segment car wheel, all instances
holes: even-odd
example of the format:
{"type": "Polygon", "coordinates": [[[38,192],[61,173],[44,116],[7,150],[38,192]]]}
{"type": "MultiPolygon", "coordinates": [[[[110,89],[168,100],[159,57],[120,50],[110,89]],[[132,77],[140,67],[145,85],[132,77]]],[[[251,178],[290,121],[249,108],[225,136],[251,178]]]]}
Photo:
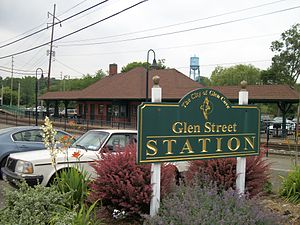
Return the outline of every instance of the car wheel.
{"type": "Polygon", "coordinates": [[[3,178],[2,177],[2,173],[1,169],[4,167],[5,167],[6,162],[8,157],[6,156],[0,163],[0,177],[1,181],[3,178]]]}

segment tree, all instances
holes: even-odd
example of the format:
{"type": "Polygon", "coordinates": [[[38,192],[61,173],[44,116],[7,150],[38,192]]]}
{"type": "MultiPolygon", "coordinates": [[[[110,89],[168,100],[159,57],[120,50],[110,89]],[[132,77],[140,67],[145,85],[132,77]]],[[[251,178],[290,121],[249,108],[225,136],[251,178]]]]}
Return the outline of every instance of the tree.
{"type": "Polygon", "coordinates": [[[97,72],[93,75],[87,74],[82,77],[83,78],[77,79],[70,79],[66,81],[65,86],[65,90],[80,90],[87,87],[92,84],[105,77],[106,75],[107,77],[106,73],[103,72],[101,68],[100,70],[96,71],[97,72]]]}
{"type": "MultiPolygon", "coordinates": [[[[131,62],[133,63],[128,63],[126,66],[122,67],[121,72],[124,73],[122,72],[127,72],[137,67],[144,67],[146,70],[147,66],[147,62],[131,62]]],[[[166,69],[165,63],[165,59],[158,59],[157,66],[159,67],[156,69],[166,69]]],[[[152,64],[148,63],[149,68],[152,66],[150,65],[152,64]]]]}
{"type": "Polygon", "coordinates": [[[220,66],[216,67],[211,76],[211,85],[217,85],[221,86],[230,85],[239,85],[242,80],[246,80],[249,84],[255,84],[260,83],[260,70],[252,65],[244,65],[240,64],[240,65],[233,66],[228,68],[224,68],[220,66]]]}
{"type": "Polygon", "coordinates": [[[271,46],[271,50],[276,53],[272,60],[271,69],[277,74],[275,75],[281,79],[277,79],[277,83],[286,83],[290,85],[294,85],[297,81],[300,74],[300,24],[294,25],[288,30],[281,34],[281,40],[276,41],[272,42],[271,46]]]}
{"type": "MultiPolygon", "coordinates": [[[[31,76],[26,76],[22,78],[20,82],[21,93],[21,97],[20,104],[22,105],[33,106],[35,103],[35,86],[36,78],[31,76]]],[[[41,86],[39,84],[39,90],[41,90],[41,86]]]]}
{"type": "Polygon", "coordinates": [[[8,87],[4,87],[3,90],[3,105],[10,105],[10,100],[12,96],[12,104],[15,105],[17,104],[17,97],[18,95],[16,91],[10,91],[12,90],[8,87]]]}
{"type": "Polygon", "coordinates": [[[197,77],[196,81],[201,84],[205,86],[211,86],[211,82],[209,78],[202,76],[198,77],[197,77]]]}

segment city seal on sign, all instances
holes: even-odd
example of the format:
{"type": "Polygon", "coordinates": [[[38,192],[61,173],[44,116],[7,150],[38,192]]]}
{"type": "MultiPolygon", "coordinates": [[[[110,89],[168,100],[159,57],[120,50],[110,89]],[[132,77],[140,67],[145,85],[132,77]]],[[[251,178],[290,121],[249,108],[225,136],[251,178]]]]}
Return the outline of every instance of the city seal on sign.
{"type": "Polygon", "coordinates": [[[187,94],[177,103],[142,103],[138,109],[138,144],[137,159],[138,163],[181,161],[197,159],[203,159],[246,156],[259,154],[260,130],[260,113],[257,107],[253,105],[232,105],[228,99],[221,93],[212,89],[203,88],[195,90],[187,94]]]}

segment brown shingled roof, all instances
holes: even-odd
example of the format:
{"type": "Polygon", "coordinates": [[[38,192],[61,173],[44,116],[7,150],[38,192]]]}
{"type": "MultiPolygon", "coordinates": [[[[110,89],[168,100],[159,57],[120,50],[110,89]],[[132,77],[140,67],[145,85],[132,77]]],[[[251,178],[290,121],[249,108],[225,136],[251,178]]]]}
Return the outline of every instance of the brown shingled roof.
{"type": "MultiPolygon", "coordinates": [[[[84,89],[79,91],[57,92],[49,92],[41,96],[39,99],[48,100],[76,100],[99,99],[145,99],[145,83],[146,71],[142,66],[131,70],[125,73],[121,73],[105,77],[84,89]]],[[[149,70],[149,92],[148,96],[152,96],[150,92],[152,85],[152,77],[156,75],[160,76],[160,85],[162,88],[162,97],[164,101],[179,100],[190,91],[203,87],[203,85],[199,84],[175,69],[164,69],[160,70],[149,70]]],[[[294,103],[299,101],[299,93],[288,85],[248,85],[247,89],[249,92],[249,102],[255,103],[260,102],[275,102],[282,101],[294,103]]],[[[229,100],[237,102],[240,86],[213,86],[212,88],[224,94],[229,100]]]]}
{"type": "Polygon", "coordinates": [[[76,90],[78,91],[74,91],[56,92],[48,92],[39,97],[39,99],[44,100],[75,100],[80,96],[81,90],[76,90]]]}
{"type": "MultiPolygon", "coordinates": [[[[48,100],[61,99],[69,100],[90,99],[145,99],[146,71],[142,66],[131,70],[125,73],[121,73],[105,77],[81,91],[71,92],[49,92],[41,96],[40,99],[48,100]]],[[[157,74],[160,78],[159,84],[163,89],[162,94],[162,98],[166,100],[177,100],[184,96],[187,93],[195,89],[203,87],[203,85],[199,84],[175,69],[164,69],[160,70],[149,70],[149,96],[151,96],[150,91],[153,83],[151,78],[157,74]]]]}
{"type": "MultiPolygon", "coordinates": [[[[293,102],[298,102],[299,100],[299,93],[288,85],[249,85],[245,88],[248,90],[249,94],[249,102],[276,102],[280,101],[293,102]]],[[[226,96],[229,100],[234,101],[238,101],[238,94],[241,88],[240,86],[212,86],[214,87],[209,87],[216,90],[220,92],[226,96]]]]}

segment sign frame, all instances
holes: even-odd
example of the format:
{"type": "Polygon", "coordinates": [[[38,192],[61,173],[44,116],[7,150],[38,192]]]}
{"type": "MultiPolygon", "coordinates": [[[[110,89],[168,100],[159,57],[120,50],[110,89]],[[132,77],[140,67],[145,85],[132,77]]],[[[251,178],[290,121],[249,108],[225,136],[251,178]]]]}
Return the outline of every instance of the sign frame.
{"type": "Polygon", "coordinates": [[[142,163],[168,162],[231,157],[241,157],[255,155],[259,155],[260,137],[260,111],[255,105],[234,105],[222,94],[215,90],[206,88],[202,88],[191,91],[187,94],[177,103],[142,103],[138,108],[138,139],[137,162],[142,163]],[[156,151],[161,151],[163,145],[165,150],[172,147],[179,142],[184,151],[180,151],[175,145],[175,150],[169,151],[167,156],[156,153],[154,156],[148,157],[156,151]],[[220,147],[218,154],[211,153],[211,147],[203,149],[204,143],[207,145],[212,142],[220,147]],[[196,154],[193,148],[189,146],[190,139],[194,142],[193,147],[198,144],[202,145],[201,151],[196,154]],[[239,123],[232,122],[223,118],[229,115],[235,111],[234,117],[239,123]],[[248,149],[244,151],[238,151],[237,144],[243,140],[244,147],[248,149]],[[170,139],[165,139],[163,144],[156,144],[157,140],[164,137],[170,139]],[[222,112],[222,116],[217,118],[215,110],[222,112]],[[170,125],[172,115],[178,121],[170,125]],[[230,151],[224,147],[224,142],[225,138],[230,151]],[[151,143],[145,141],[151,138],[157,138],[151,143]],[[158,133],[149,135],[149,130],[158,133]],[[183,137],[187,141],[178,141],[183,137]],[[152,125],[158,123],[157,129],[152,125]],[[148,156],[145,158],[145,151],[147,151],[148,156]],[[189,116],[197,118],[190,120],[189,116]],[[213,125],[216,120],[219,124],[213,125]],[[163,124],[167,120],[165,128],[163,124]],[[178,131],[186,132],[183,134],[178,131]],[[245,137],[241,140],[239,137],[245,137]],[[257,121],[257,125],[253,124],[257,121]],[[243,125],[240,124],[242,120],[243,125]]]}

